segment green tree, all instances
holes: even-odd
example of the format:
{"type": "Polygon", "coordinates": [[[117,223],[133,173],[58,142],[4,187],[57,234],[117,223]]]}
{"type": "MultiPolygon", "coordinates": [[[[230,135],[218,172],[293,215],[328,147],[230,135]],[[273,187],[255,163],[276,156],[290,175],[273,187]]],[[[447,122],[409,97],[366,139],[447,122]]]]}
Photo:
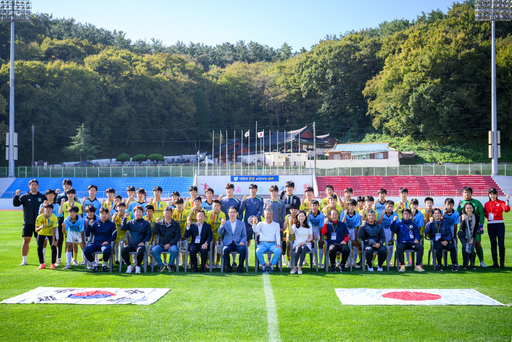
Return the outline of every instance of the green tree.
{"type": "Polygon", "coordinates": [[[132,161],[141,163],[149,159],[147,157],[145,154],[138,154],[132,157],[132,161]]]}
{"type": "Polygon", "coordinates": [[[63,148],[63,151],[71,156],[75,156],[80,158],[80,161],[84,161],[84,159],[91,159],[95,158],[95,154],[100,151],[94,143],[94,141],[89,132],[89,129],[82,123],[77,129],[77,134],[71,138],[72,141],[70,146],[63,148]]]}
{"type": "Polygon", "coordinates": [[[153,153],[148,156],[147,159],[153,161],[153,163],[156,163],[160,161],[165,161],[164,156],[161,154],[153,153]]]}
{"type": "Polygon", "coordinates": [[[116,161],[121,162],[123,165],[124,163],[125,162],[130,161],[130,156],[126,153],[121,153],[116,159],[116,161]]]}

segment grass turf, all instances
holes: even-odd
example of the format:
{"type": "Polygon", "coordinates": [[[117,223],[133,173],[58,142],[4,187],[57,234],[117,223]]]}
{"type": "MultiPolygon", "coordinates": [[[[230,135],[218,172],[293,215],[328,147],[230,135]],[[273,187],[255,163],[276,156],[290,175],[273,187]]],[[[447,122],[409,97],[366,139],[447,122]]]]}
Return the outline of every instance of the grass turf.
{"type": "MultiPolygon", "coordinates": [[[[70,271],[58,270],[35,270],[38,265],[35,241],[30,245],[29,266],[20,267],[21,225],[22,213],[18,211],[2,211],[0,217],[0,301],[15,296],[40,286],[71,287],[164,287],[172,290],[152,306],[118,305],[109,306],[49,304],[41,305],[19,304],[2,304],[0,312],[0,340],[60,340],[204,340],[213,341],[239,340],[268,341],[266,303],[262,275],[254,273],[252,266],[249,273],[223,275],[216,269],[213,274],[178,273],[129,275],[116,273],[110,274],[83,272],[83,267],[77,267],[70,271]]],[[[289,274],[289,269],[269,276],[275,299],[280,337],[283,341],[384,340],[423,340],[427,341],[454,340],[510,341],[512,333],[512,307],[458,306],[343,306],[335,293],[335,288],[352,287],[383,288],[474,288],[505,304],[512,303],[512,214],[506,215],[508,267],[504,270],[482,269],[453,273],[449,270],[439,274],[426,265],[426,272],[420,275],[409,268],[404,275],[396,271],[368,274],[355,269],[353,273],[337,274],[317,273],[307,268],[302,276],[289,274]]],[[[491,264],[489,240],[486,233],[483,239],[486,263],[491,264]]],[[[254,265],[254,247],[251,247],[251,266],[254,265]]],[[[51,253],[48,247],[47,259],[51,253]]]]}

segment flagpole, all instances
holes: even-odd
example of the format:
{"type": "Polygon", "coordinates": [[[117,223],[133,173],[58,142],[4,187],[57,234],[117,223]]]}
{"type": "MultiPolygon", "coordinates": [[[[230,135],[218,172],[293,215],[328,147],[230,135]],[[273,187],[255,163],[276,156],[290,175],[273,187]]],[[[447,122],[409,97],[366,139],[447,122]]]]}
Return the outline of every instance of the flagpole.
{"type": "Polygon", "coordinates": [[[226,170],[228,166],[228,130],[226,130],[226,136],[225,141],[226,141],[225,158],[226,158],[225,160],[226,170]]]}
{"type": "MultiPolygon", "coordinates": [[[[214,131],[212,131],[212,163],[214,163],[214,131]]],[[[213,176],[214,168],[213,170],[214,164],[212,164],[212,174],[213,176]]]]}
{"type": "MultiPolygon", "coordinates": [[[[237,161],[236,156],[236,130],[234,130],[234,134],[233,138],[234,140],[233,144],[234,146],[233,151],[234,149],[233,154],[233,163],[234,169],[235,171],[236,161],[237,161]]],[[[233,172],[235,172],[234,170],[233,172]]]]}
{"type": "Polygon", "coordinates": [[[243,168],[242,170],[243,166],[243,141],[244,137],[243,134],[244,134],[242,129],[241,132],[241,168],[240,173],[242,176],[243,172],[243,168]]]}
{"type": "Polygon", "coordinates": [[[255,154],[254,159],[255,157],[255,164],[254,164],[256,167],[257,156],[256,158],[258,151],[258,136],[257,121],[256,122],[255,139],[255,154]]]}
{"type": "Polygon", "coordinates": [[[222,142],[222,131],[220,131],[220,135],[219,140],[220,138],[219,147],[219,151],[218,168],[219,172],[218,175],[220,175],[221,158],[222,154],[222,146],[221,148],[222,142]]]}

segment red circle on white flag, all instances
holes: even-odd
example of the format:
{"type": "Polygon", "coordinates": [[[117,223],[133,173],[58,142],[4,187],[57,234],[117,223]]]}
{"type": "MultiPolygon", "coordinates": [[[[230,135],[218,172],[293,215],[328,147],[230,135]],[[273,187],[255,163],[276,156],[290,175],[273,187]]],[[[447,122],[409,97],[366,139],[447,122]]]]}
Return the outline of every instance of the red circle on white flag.
{"type": "Polygon", "coordinates": [[[401,291],[396,291],[394,292],[389,292],[382,295],[382,297],[386,298],[395,299],[406,301],[418,301],[437,300],[442,298],[440,295],[436,294],[429,293],[423,292],[401,291]]]}

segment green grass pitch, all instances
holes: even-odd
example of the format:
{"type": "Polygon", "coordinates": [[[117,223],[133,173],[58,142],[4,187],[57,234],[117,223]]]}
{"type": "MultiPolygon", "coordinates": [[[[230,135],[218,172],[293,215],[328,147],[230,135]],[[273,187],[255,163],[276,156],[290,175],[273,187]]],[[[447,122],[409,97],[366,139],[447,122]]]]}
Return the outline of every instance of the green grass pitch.
{"type": "MultiPolygon", "coordinates": [[[[124,340],[229,341],[269,341],[266,299],[262,275],[250,267],[250,273],[223,275],[216,269],[213,274],[151,273],[138,275],[91,273],[84,273],[82,266],[71,270],[36,270],[38,265],[35,240],[31,245],[28,266],[20,267],[21,227],[22,215],[21,211],[1,211],[0,216],[0,301],[15,296],[40,286],[101,287],[156,287],[171,288],[170,292],[151,306],[119,305],[1,304],[0,309],[0,341],[82,341],[124,340]]],[[[445,340],[476,341],[510,341],[512,334],[512,307],[454,306],[343,306],[335,293],[335,288],[351,287],[386,288],[473,288],[505,304],[512,303],[512,213],[506,215],[507,268],[503,270],[483,269],[453,273],[449,270],[439,274],[427,266],[424,274],[415,273],[409,268],[405,274],[400,274],[394,269],[389,272],[367,274],[355,269],[353,273],[335,274],[317,273],[307,267],[303,275],[289,275],[289,269],[268,276],[274,296],[279,334],[282,341],[371,341],[375,340],[398,341],[441,341],[445,340]]],[[[486,232],[483,238],[485,261],[491,263],[489,238],[486,232]]],[[[254,266],[254,249],[252,245],[250,266],[254,266]]]]}

